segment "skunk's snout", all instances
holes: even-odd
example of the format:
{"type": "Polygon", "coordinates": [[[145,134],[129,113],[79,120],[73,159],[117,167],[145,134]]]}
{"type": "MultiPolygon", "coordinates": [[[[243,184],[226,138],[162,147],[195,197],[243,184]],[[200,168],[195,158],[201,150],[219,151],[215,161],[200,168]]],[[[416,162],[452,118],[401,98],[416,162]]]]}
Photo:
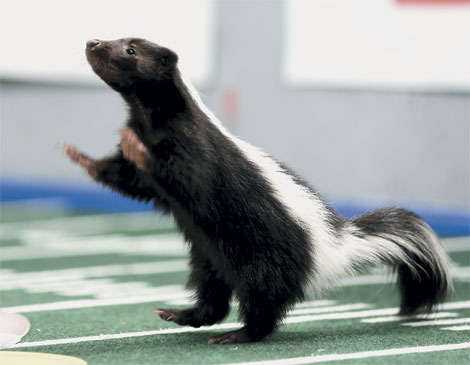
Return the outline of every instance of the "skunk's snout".
{"type": "Polygon", "coordinates": [[[88,50],[92,50],[94,48],[100,45],[101,43],[101,42],[95,39],[91,40],[89,40],[86,45],[86,46],[88,50]]]}

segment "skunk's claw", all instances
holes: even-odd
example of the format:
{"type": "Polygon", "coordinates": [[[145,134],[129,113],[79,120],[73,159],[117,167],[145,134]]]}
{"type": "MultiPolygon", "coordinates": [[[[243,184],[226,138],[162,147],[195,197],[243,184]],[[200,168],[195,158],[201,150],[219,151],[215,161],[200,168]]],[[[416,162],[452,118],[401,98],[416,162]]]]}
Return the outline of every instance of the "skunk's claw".
{"type": "Polygon", "coordinates": [[[74,146],[68,144],[64,142],[60,142],[59,146],[73,162],[78,164],[84,168],[88,173],[91,177],[96,178],[97,176],[97,172],[96,165],[95,161],[91,159],[87,156],[81,152],[74,146]]]}

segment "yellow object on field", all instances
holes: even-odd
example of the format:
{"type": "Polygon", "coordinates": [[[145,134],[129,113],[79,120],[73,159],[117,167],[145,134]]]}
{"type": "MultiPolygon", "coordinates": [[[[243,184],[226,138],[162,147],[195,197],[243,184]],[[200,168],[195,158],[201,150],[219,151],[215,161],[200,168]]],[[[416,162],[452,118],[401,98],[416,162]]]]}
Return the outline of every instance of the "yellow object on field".
{"type": "Polygon", "coordinates": [[[0,351],[0,364],[11,365],[79,365],[86,365],[87,363],[82,359],[75,357],[45,353],[29,352],[5,351],[0,351]]]}

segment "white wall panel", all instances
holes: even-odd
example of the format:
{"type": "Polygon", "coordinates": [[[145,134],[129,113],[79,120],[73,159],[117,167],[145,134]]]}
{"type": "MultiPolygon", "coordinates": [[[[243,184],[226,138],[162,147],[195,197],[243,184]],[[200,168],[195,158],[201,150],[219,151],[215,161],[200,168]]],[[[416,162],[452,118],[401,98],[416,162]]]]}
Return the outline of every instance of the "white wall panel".
{"type": "Polygon", "coordinates": [[[359,88],[364,87],[451,90],[469,90],[470,83],[470,6],[463,4],[407,4],[394,0],[286,0],[283,75],[288,83],[296,85],[312,85],[359,88]]]}
{"type": "Polygon", "coordinates": [[[181,65],[187,75],[195,82],[200,84],[208,79],[212,64],[214,23],[214,0],[208,0],[131,0],[76,0],[72,1],[54,0],[1,0],[0,5],[0,25],[1,43],[0,52],[1,64],[0,71],[4,77],[25,78],[62,81],[86,81],[97,80],[86,61],[84,53],[86,41],[93,38],[112,39],[133,36],[145,38],[174,49],[180,54],[181,65]]]}

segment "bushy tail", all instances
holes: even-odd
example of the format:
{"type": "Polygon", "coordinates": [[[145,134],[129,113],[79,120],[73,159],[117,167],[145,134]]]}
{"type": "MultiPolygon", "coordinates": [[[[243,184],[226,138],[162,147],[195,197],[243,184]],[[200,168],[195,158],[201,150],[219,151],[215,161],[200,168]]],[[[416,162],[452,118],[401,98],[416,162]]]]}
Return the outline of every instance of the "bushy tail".
{"type": "Polygon", "coordinates": [[[452,289],[452,283],[448,257],[441,245],[434,231],[418,216],[412,212],[403,209],[393,208],[385,208],[366,213],[348,222],[355,228],[355,233],[367,247],[366,251],[376,256],[372,261],[381,261],[390,265],[396,270],[398,277],[398,285],[401,295],[400,314],[405,315],[420,311],[431,311],[435,305],[443,301],[452,289]]]}

